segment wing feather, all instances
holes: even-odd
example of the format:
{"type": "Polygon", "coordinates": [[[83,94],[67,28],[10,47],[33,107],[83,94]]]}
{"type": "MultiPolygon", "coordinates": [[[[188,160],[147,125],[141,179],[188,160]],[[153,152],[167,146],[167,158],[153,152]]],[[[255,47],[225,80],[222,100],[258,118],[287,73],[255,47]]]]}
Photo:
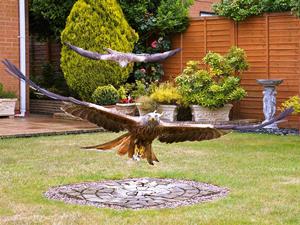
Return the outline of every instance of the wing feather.
{"type": "Polygon", "coordinates": [[[111,55],[109,54],[100,54],[100,53],[87,50],[84,49],[70,44],[70,43],[65,42],[65,43],[69,48],[77,53],[82,56],[86,57],[90,59],[97,60],[110,60],[111,55]]]}
{"type": "Polygon", "coordinates": [[[56,94],[46,90],[40,87],[33,82],[24,75],[17,67],[7,60],[2,61],[6,67],[6,70],[12,75],[16,77],[21,80],[24,80],[32,88],[36,90],[42,94],[50,98],[62,101],[66,104],[62,109],[67,113],[80,118],[85,119],[102,127],[110,131],[117,132],[125,130],[130,130],[134,127],[141,121],[137,118],[123,114],[115,110],[105,108],[105,107],[90,103],[89,102],[81,101],[71,97],[67,97],[56,94]]]}
{"type": "Polygon", "coordinates": [[[148,63],[151,62],[157,62],[162,61],[174,55],[180,51],[181,51],[181,48],[176,48],[178,49],[171,50],[166,52],[160,53],[151,54],[143,57],[146,57],[144,58],[144,62],[148,63]]]}
{"type": "Polygon", "coordinates": [[[169,143],[179,142],[190,141],[199,141],[215,139],[220,137],[230,132],[230,130],[221,130],[217,129],[212,125],[195,124],[191,123],[167,123],[163,122],[158,128],[161,135],[159,135],[158,139],[160,142],[169,143]]]}

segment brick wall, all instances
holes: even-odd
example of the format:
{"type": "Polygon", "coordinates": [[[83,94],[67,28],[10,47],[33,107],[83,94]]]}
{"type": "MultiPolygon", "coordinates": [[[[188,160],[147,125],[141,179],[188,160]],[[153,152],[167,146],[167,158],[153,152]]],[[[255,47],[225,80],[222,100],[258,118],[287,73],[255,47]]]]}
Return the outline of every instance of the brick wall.
{"type": "Polygon", "coordinates": [[[195,2],[193,6],[191,7],[190,12],[190,17],[195,17],[199,16],[200,11],[211,12],[212,12],[212,4],[221,1],[219,0],[195,0],[195,2]]]}
{"type": "MultiPolygon", "coordinates": [[[[0,42],[0,60],[7,58],[16,65],[19,66],[19,22],[19,0],[0,0],[0,25],[1,29],[0,42]]],[[[7,74],[3,66],[0,62],[0,82],[4,85],[4,89],[15,92],[19,99],[20,90],[19,89],[19,81],[15,78],[7,74]]],[[[29,42],[27,42],[27,59],[29,60],[29,55],[28,51],[29,47],[29,42]]],[[[27,61],[27,71],[29,71],[28,64],[29,66],[28,60],[27,61]]],[[[17,104],[17,112],[19,109],[19,104],[17,104]]],[[[28,16],[27,18],[27,26],[28,24],[28,16]]],[[[28,3],[27,6],[28,9],[28,3]]],[[[28,32],[28,26],[27,29],[28,32]]]]}

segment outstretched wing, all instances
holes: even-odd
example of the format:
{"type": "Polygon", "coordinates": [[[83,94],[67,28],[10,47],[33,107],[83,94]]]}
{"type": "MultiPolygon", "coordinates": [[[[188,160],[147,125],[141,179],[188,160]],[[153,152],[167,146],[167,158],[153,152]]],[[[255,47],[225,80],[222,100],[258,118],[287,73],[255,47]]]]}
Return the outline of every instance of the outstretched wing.
{"type": "Polygon", "coordinates": [[[224,130],[216,129],[213,125],[205,124],[181,123],[183,122],[174,123],[170,123],[162,122],[160,126],[158,126],[159,131],[160,135],[159,134],[158,139],[160,142],[169,143],[189,141],[198,141],[215,139],[220,137],[230,132],[230,130],[224,130]]]}
{"type": "Polygon", "coordinates": [[[69,48],[81,55],[88,58],[96,60],[110,60],[118,62],[121,66],[125,66],[129,63],[134,62],[143,62],[147,63],[152,62],[158,62],[166,59],[174,55],[180,51],[182,50],[179,48],[165,52],[161,53],[149,54],[143,54],[125,53],[116,51],[108,48],[103,48],[110,54],[102,54],[95,52],[89,51],[76,46],[72,45],[69,43],[65,43],[69,48]]]}
{"type": "Polygon", "coordinates": [[[259,129],[271,124],[275,123],[279,123],[283,121],[287,116],[291,115],[294,110],[293,107],[287,109],[280,114],[269,121],[261,124],[256,125],[252,125],[242,126],[232,124],[230,125],[213,125],[205,124],[183,123],[170,123],[162,122],[160,126],[157,128],[159,132],[158,140],[162,142],[168,143],[190,141],[197,141],[208,140],[218,138],[228,133],[232,130],[242,131],[245,130],[249,130],[247,131],[259,129]]]}
{"type": "Polygon", "coordinates": [[[46,90],[40,87],[26,77],[22,73],[19,69],[7,60],[2,61],[6,65],[6,70],[12,75],[16,77],[21,80],[24,80],[32,88],[44,95],[50,98],[63,101],[65,105],[62,109],[66,112],[72,115],[89,121],[110,131],[117,132],[125,130],[129,130],[140,122],[138,117],[137,118],[120,113],[118,111],[106,108],[98,105],[83,101],[78,100],[74,98],[61,96],[46,90]]]}
{"type": "MultiPolygon", "coordinates": [[[[177,48],[177,49],[172,50],[161,53],[150,54],[146,56],[143,62],[148,63],[155,62],[159,62],[164,60],[172,56],[181,51],[181,48],[177,48]]],[[[140,57],[140,55],[137,55],[137,57],[140,57]]]]}
{"type": "Polygon", "coordinates": [[[72,45],[69,43],[65,42],[65,43],[69,48],[77,53],[82,56],[95,60],[113,60],[112,57],[113,55],[111,53],[107,54],[102,54],[97,52],[89,51],[79,47],[72,45]]]}
{"type": "Polygon", "coordinates": [[[232,129],[230,130],[245,131],[249,131],[263,128],[269,125],[273,124],[277,124],[285,121],[286,118],[294,112],[294,108],[292,107],[290,107],[286,109],[278,115],[273,118],[269,121],[260,124],[254,125],[241,125],[243,126],[237,125],[215,125],[215,128],[224,130],[232,129]]]}

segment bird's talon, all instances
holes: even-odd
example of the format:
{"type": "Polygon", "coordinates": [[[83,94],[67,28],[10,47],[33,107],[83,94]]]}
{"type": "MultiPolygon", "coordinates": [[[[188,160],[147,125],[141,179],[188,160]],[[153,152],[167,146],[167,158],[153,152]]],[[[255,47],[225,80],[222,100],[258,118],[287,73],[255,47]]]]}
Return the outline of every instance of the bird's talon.
{"type": "Polygon", "coordinates": [[[135,161],[140,161],[141,158],[137,155],[133,155],[133,158],[131,158],[135,161]]]}

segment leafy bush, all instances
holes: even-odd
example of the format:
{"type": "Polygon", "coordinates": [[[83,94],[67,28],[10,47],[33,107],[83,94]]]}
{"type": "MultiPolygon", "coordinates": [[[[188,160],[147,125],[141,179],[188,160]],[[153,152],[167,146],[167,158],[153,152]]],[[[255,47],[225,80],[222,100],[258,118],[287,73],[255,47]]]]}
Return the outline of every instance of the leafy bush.
{"type": "Polygon", "coordinates": [[[233,101],[241,99],[246,96],[246,91],[240,87],[240,78],[235,75],[249,68],[246,60],[246,56],[243,50],[235,47],[232,47],[227,55],[223,56],[217,53],[210,52],[204,57],[203,61],[209,66],[208,70],[203,70],[199,69],[199,62],[195,61],[189,61],[182,74],[176,78],[176,83],[183,99],[182,100],[184,105],[198,105],[209,108],[214,109],[223,107],[226,104],[233,101]]]}
{"type": "Polygon", "coordinates": [[[210,70],[210,74],[214,76],[229,76],[235,73],[239,73],[244,71],[248,69],[249,65],[248,65],[245,53],[243,49],[233,46],[225,56],[225,57],[220,54],[212,52],[207,53],[207,55],[203,58],[203,62],[209,66],[210,70]]]}
{"type": "Polygon", "coordinates": [[[180,0],[162,0],[159,6],[157,11],[156,26],[164,33],[176,33],[184,31],[188,25],[188,18],[187,16],[189,11],[189,7],[191,6],[194,1],[192,0],[188,0],[184,1],[180,0]]]}
{"type": "Polygon", "coordinates": [[[214,4],[213,8],[216,14],[230,18],[236,21],[241,21],[251,16],[260,15],[264,13],[277,12],[291,11],[295,12],[299,17],[300,13],[300,4],[299,0],[243,0],[223,0],[222,2],[214,4]]]}
{"type": "Polygon", "coordinates": [[[111,85],[108,85],[104,86],[100,86],[96,89],[92,95],[93,102],[100,105],[110,105],[115,104],[118,102],[119,98],[118,91],[111,85]]]}
{"type": "MultiPolygon", "coordinates": [[[[188,25],[188,9],[192,4],[194,0],[152,0],[154,1],[144,0],[135,1],[129,0],[119,0],[120,4],[129,23],[139,34],[140,38],[134,49],[134,53],[156,53],[171,50],[171,45],[170,38],[171,34],[184,31],[188,25]]],[[[143,80],[147,87],[152,82],[161,79],[164,74],[161,63],[153,63],[149,64],[141,63],[136,63],[134,67],[134,71],[133,75],[136,80],[143,80]]]]}
{"type": "Polygon", "coordinates": [[[294,109],[294,113],[292,114],[296,114],[300,113],[300,97],[298,96],[293,96],[289,98],[289,99],[282,103],[281,107],[279,108],[282,112],[283,111],[288,108],[293,107],[294,109]]]}
{"type": "Polygon", "coordinates": [[[292,10],[299,18],[300,16],[300,1],[298,0],[291,0],[292,10]]]}
{"type": "MultiPolygon", "coordinates": [[[[132,52],[134,44],[138,39],[138,35],[134,31],[128,24],[124,17],[122,10],[116,0],[109,0],[105,1],[97,0],[78,0],[74,5],[68,18],[66,25],[61,37],[62,42],[70,42],[70,43],[88,50],[104,53],[104,47],[124,52],[132,52]]],[[[109,61],[96,61],[88,59],[79,55],[64,45],[62,51],[61,64],[68,86],[84,100],[90,100],[90,96],[98,86],[110,84],[117,87],[127,80],[129,74],[132,70],[132,65],[122,69],[117,63],[109,61]]]]}
{"type": "Polygon", "coordinates": [[[146,85],[145,82],[138,80],[137,79],[135,83],[127,83],[124,85],[122,86],[125,88],[127,95],[129,95],[134,99],[136,99],[140,97],[141,96],[148,96],[152,94],[154,90],[158,85],[158,82],[153,82],[150,84],[146,85]]]}
{"type": "Polygon", "coordinates": [[[120,100],[125,99],[128,97],[128,90],[124,87],[126,86],[122,86],[116,91],[118,91],[118,95],[120,100]]]}
{"type": "Polygon", "coordinates": [[[4,84],[0,83],[0,98],[16,98],[16,94],[13,92],[8,91],[4,91],[3,85],[4,84]]]}
{"type": "Polygon", "coordinates": [[[169,83],[161,83],[154,91],[150,96],[152,100],[153,100],[158,103],[163,104],[179,104],[182,98],[176,87],[175,87],[169,83]]]}

